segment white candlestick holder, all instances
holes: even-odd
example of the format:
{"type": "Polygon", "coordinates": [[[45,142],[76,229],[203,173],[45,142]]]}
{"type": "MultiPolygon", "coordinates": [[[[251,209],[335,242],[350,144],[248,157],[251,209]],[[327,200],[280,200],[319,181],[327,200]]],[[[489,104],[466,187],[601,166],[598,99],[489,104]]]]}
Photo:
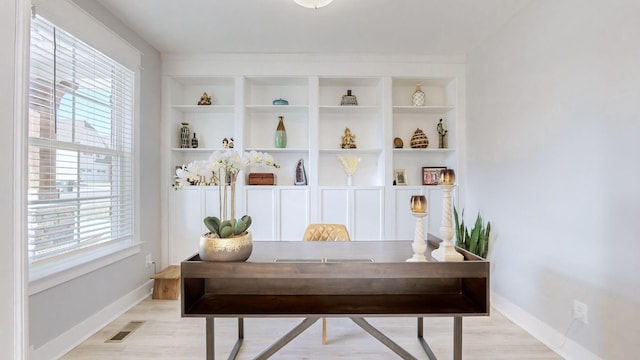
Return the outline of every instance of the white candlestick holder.
{"type": "Polygon", "coordinates": [[[414,240],[412,244],[412,248],[415,254],[410,258],[405,261],[409,262],[426,262],[427,260],[425,254],[427,247],[424,237],[423,224],[423,218],[428,215],[428,212],[410,212],[416,219],[416,224],[414,236],[414,240]]]}
{"type": "Polygon", "coordinates": [[[440,234],[443,240],[439,245],[438,249],[432,251],[431,256],[438,261],[463,261],[464,259],[463,255],[457,252],[454,244],[452,240],[454,234],[454,230],[452,220],[452,213],[451,192],[454,186],[455,185],[439,185],[443,191],[443,210],[440,230],[440,234]]]}

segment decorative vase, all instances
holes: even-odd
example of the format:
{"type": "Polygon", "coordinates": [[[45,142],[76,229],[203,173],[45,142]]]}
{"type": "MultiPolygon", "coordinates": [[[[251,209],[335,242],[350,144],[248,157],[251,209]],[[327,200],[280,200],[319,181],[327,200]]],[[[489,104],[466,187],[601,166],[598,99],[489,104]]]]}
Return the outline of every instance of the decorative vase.
{"type": "Polygon", "coordinates": [[[234,262],[245,261],[250,257],[252,250],[252,233],[247,231],[241,235],[235,237],[219,238],[215,233],[207,233],[202,235],[200,239],[199,250],[200,259],[205,261],[228,262],[234,262]]]}
{"type": "Polygon", "coordinates": [[[351,186],[353,185],[353,181],[352,174],[347,174],[347,186],[351,186]]]}
{"type": "Polygon", "coordinates": [[[199,142],[196,136],[196,132],[195,134],[194,132],[193,137],[191,140],[191,147],[194,148],[198,148],[199,142]]]}
{"type": "Polygon", "coordinates": [[[416,89],[412,96],[412,105],[415,106],[424,106],[425,102],[425,93],[421,90],[421,86],[420,84],[416,84],[416,89]]]}
{"type": "Polygon", "coordinates": [[[420,129],[418,128],[414,133],[410,141],[410,147],[413,148],[427,148],[429,144],[429,142],[428,138],[424,132],[420,129]]]}
{"type": "Polygon", "coordinates": [[[275,147],[278,148],[286,148],[287,142],[287,137],[285,127],[283,121],[283,116],[279,116],[279,122],[276,130],[275,137],[275,147]]]}
{"type": "Polygon", "coordinates": [[[356,96],[352,94],[352,90],[347,90],[347,94],[342,96],[341,102],[340,106],[354,106],[358,105],[356,96]]]}
{"type": "Polygon", "coordinates": [[[190,134],[189,123],[184,122],[180,124],[182,125],[182,126],[180,130],[180,148],[189,148],[191,147],[190,142],[190,134]]]}

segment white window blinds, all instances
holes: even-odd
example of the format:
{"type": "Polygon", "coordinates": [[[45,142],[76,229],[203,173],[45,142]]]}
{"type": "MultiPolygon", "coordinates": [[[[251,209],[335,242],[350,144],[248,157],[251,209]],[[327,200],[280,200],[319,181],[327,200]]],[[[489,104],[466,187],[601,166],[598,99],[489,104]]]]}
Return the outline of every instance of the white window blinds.
{"type": "Polygon", "coordinates": [[[133,160],[134,80],[133,72],[37,15],[31,22],[29,117],[28,132],[29,139],[28,160],[28,237],[30,262],[35,262],[102,244],[131,240],[134,231],[133,160]]]}

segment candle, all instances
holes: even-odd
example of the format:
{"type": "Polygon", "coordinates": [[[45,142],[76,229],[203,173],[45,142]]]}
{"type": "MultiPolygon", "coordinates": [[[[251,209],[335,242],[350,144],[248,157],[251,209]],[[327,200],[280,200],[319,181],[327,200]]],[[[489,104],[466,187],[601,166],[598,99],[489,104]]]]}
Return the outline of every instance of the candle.
{"type": "Polygon", "coordinates": [[[454,185],[455,181],[455,173],[453,169],[445,169],[441,171],[439,182],[439,185],[454,185]]]}
{"type": "Polygon", "coordinates": [[[417,213],[426,213],[427,203],[425,196],[421,195],[413,195],[411,198],[411,211],[417,213]]]}

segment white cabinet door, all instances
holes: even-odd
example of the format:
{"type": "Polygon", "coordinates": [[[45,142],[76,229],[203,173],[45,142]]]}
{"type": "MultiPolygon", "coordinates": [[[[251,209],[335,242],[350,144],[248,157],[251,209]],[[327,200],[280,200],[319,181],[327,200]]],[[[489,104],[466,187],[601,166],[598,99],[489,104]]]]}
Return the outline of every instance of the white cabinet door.
{"type": "Polygon", "coordinates": [[[430,233],[441,238],[440,229],[442,219],[443,197],[443,191],[438,187],[429,187],[428,194],[429,194],[428,199],[429,202],[428,207],[429,214],[427,223],[424,226],[424,234],[430,233]]]}
{"type": "Polygon", "coordinates": [[[309,218],[309,195],[307,187],[246,187],[245,195],[247,212],[252,218],[251,230],[253,235],[253,240],[274,240],[297,241],[301,240],[309,218]]]}
{"type": "Polygon", "coordinates": [[[280,240],[289,241],[301,241],[310,217],[308,188],[305,185],[304,187],[284,188],[279,189],[279,219],[278,223],[280,224],[279,230],[280,240]]]}
{"type": "Polygon", "coordinates": [[[320,216],[319,223],[343,224],[349,228],[349,191],[345,188],[320,188],[320,216]]]}
{"type": "Polygon", "coordinates": [[[334,223],[346,225],[352,240],[380,240],[384,238],[384,191],[383,187],[362,188],[352,187],[347,188],[321,188],[320,193],[320,223],[334,223]]]}
{"type": "Polygon", "coordinates": [[[199,240],[204,228],[202,224],[202,193],[201,188],[185,188],[179,191],[169,190],[169,205],[170,209],[169,224],[169,260],[171,264],[178,264],[182,261],[192,256],[198,252],[199,240]]]}
{"type": "Polygon", "coordinates": [[[277,239],[276,233],[277,215],[277,207],[275,195],[275,188],[271,186],[261,187],[245,187],[245,204],[246,214],[250,215],[252,219],[252,224],[250,228],[254,241],[267,240],[272,240],[277,239]]]}
{"type": "Polygon", "coordinates": [[[384,190],[381,186],[380,188],[357,188],[353,189],[352,212],[352,240],[380,240],[384,238],[384,190]]]}

